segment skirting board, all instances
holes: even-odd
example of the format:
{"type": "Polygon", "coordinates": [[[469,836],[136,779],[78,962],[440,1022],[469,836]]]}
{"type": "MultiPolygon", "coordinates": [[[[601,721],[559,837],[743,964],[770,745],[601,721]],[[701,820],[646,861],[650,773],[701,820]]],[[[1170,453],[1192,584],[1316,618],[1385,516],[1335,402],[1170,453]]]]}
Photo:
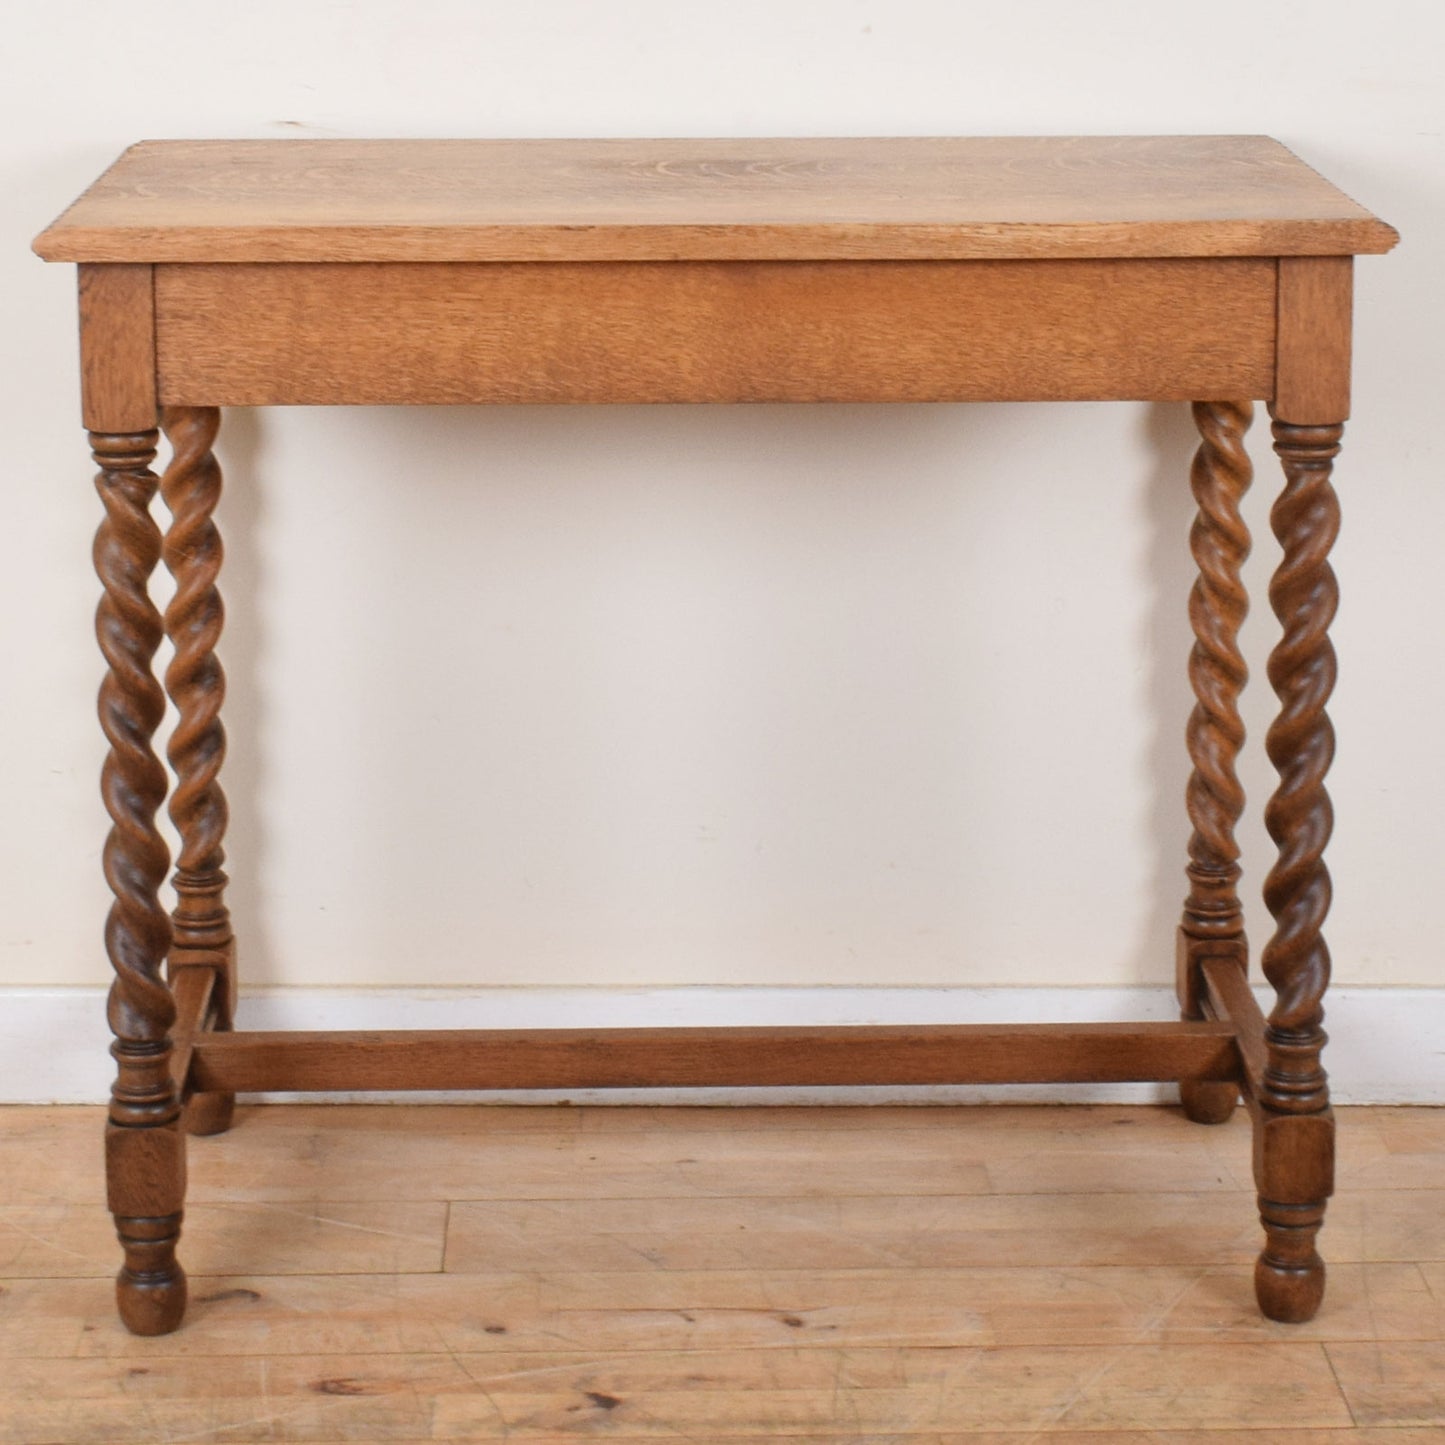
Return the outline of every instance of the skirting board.
{"type": "MultiPolygon", "coordinates": [[[[852,989],[679,987],[639,989],[581,988],[442,990],[275,989],[242,996],[240,1026],[258,1029],[502,1028],[733,1025],[1143,1021],[1175,1018],[1177,1006],[1167,988],[898,988],[852,989]]],[[[1330,993],[1326,1060],[1336,1103],[1445,1105],[1445,990],[1338,988],[1330,993]]],[[[112,1071],[102,989],[0,989],[0,1103],[101,1103],[107,1096],[112,1071]]],[[[457,1094],[308,1094],[311,1100],[488,1103],[726,1104],[1159,1103],[1178,1098],[1172,1085],[1098,1085],[626,1090],[457,1094]]]]}

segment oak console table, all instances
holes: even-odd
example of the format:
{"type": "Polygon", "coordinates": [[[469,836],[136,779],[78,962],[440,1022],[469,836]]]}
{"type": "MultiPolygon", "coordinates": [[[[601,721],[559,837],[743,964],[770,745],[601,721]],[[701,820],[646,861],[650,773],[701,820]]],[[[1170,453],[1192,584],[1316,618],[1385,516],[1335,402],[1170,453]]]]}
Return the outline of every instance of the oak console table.
{"type": "Polygon", "coordinates": [[[133,147],[35,242],[44,259],[79,263],[83,404],[105,513],[97,538],[105,800],[112,822],[103,860],[114,899],[104,937],[115,975],[108,1008],[118,1069],[106,1128],[109,1200],[124,1253],[118,1308],[131,1331],[162,1334],[181,1323],[187,1286],[176,1256],[185,1193],[184,1134],[224,1131],[235,1091],[1179,1080],[1189,1117],[1215,1123],[1248,1102],[1264,1245],[1255,1274],[1260,1307],[1274,1320],[1308,1320],[1321,1301],[1325,1269],[1314,1246],[1332,1184],[1333,1126],[1321,1064],[1330,800],[1333,577],[1327,558],[1339,515],[1330,477],[1348,410],[1352,256],[1389,250],[1396,234],[1270,139],[1186,137],[1052,139],[156,142],[133,147]],[[219,566],[217,430],[221,405],[1058,400],[1188,400],[1203,438],[1192,467],[1194,556],[1189,883],[1177,945],[1178,1024],[314,1033],[234,1031],[235,951],[224,898],[219,566]],[[1286,484],[1271,517],[1284,554],[1269,593],[1283,630],[1268,670],[1282,707],[1265,743],[1281,780],[1264,816],[1280,854],[1263,887],[1277,928],[1261,959],[1276,998],[1266,1020],[1248,989],[1237,858],[1241,587],[1250,398],[1268,400],[1286,484]],[[155,822],[167,794],[181,843],[172,913],[159,901],[170,859],[155,822]],[[168,693],[180,716],[167,750],[175,788],[151,745],[168,693]],[[163,618],[149,597],[149,576],[162,559],[177,583],[163,618]],[[151,666],[163,633],[175,644],[163,689],[151,666]],[[172,520],[164,537],[148,511],[158,486],[172,520]],[[173,453],[157,478],[158,423],[173,453]]]}

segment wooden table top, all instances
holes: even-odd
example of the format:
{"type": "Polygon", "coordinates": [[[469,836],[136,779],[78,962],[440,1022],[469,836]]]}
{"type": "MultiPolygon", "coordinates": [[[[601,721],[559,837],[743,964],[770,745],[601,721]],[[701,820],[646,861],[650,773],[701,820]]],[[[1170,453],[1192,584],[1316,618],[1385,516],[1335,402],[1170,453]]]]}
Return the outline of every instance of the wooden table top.
{"type": "Polygon", "coordinates": [[[118,263],[895,259],[1334,255],[1384,252],[1399,239],[1394,231],[1268,137],[1147,137],[668,140],[360,140],[152,141],[132,147],[34,243],[46,260],[118,263]]]}

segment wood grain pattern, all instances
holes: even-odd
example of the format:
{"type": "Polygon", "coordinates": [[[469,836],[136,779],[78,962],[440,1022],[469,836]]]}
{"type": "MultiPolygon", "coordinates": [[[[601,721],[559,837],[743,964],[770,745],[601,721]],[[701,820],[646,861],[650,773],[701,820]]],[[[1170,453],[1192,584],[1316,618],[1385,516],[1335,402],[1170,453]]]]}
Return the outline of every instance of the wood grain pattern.
{"type": "MultiPolygon", "coordinates": [[[[881,1189],[839,1198],[808,1195],[578,1197],[452,1200],[446,1269],[462,1274],[491,1274],[501,1269],[627,1272],[643,1261],[658,1269],[867,1269],[882,1266],[915,1268],[1246,1267],[1257,1250],[1257,1229],[1248,1217],[1248,1188],[1231,1195],[1233,1209],[1220,1194],[1137,1188],[1124,1162],[1113,1191],[938,1196],[891,1194],[881,1189]]],[[[1445,1259],[1445,1191],[1409,1189],[1342,1192],[1331,1207],[1332,1254],[1339,1261],[1436,1264],[1445,1259]]],[[[1245,1170],[1250,1139],[1242,1139],[1245,1170]]],[[[1075,1172],[1064,1163],[1061,1182],[1075,1172]]]]}
{"type": "Polygon", "coordinates": [[[946,1431],[959,1442],[973,1429],[1110,1428],[1122,1425],[1226,1428],[1247,1412],[1262,1427],[1297,1424],[1346,1428],[1351,1422],[1320,1345],[1275,1344],[1263,1347],[1197,1345],[1193,1372],[1183,1358],[1148,1346],[1124,1353],[1095,1347],[1000,1350],[880,1347],[849,1354],[833,1349],[606,1354],[597,1351],[526,1354],[266,1357],[231,1361],[223,1372],[214,1361],[180,1359],[140,1372],[105,1361],[76,1361],[67,1372],[74,1385],[69,1397],[47,1400],[40,1386],[45,1364],[16,1362],[8,1390],[33,1402],[36,1439],[113,1440],[118,1424],[134,1439],[236,1438],[259,1414],[279,1431],[260,1438],[300,1441],[355,1439],[481,1441],[530,1435],[558,1442],[581,1437],[713,1440],[731,1434],[772,1441],[798,1433],[835,1432],[831,1438],[857,1441],[946,1431]],[[122,1378],[127,1382],[120,1413],[115,1403],[122,1378]]]}
{"type": "MultiPolygon", "coordinates": [[[[1141,1192],[1251,1191],[1248,1128],[1186,1129],[1168,1114],[1121,1106],[942,1108],[893,1106],[629,1108],[458,1107],[314,1104],[247,1109],[245,1136],[236,1148],[203,1146],[190,1151],[190,1196],[199,1202],[545,1197],[648,1196],[660,1199],[723,1192],[717,1181],[730,1180],[733,1194],[922,1194],[1115,1192],[1124,1173],[1141,1192]]],[[[31,1107],[0,1112],[0,1204],[92,1203],[103,1184],[93,1135],[104,1111],[70,1107],[31,1107]]],[[[1373,1197],[1372,1215],[1384,1214],[1379,1192],[1445,1191],[1445,1109],[1345,1108],[1338,1111],[1342,1150],[1341,1189],[1373,1197]]],[[[1445,1309],[1445,1271],[1433,1275],[1445,1309]]]]}
{"type": "Polygon", "coordinates": [[[147,142],[131,149],[34,243],[39,255],[58,261],[520,261],[995,258],[1340,254],[1389,250],[1397,234],[1270,138],[1187,136],[664,140],[327,140],[147,142]]]}
{"type": "Polygon", "coordinates": [[[1350,415],[1353,261],[1349,256],[1301,258],[1281,257],[1279,264],[1277,376],[1273,392],[1273,415],[1295,425],[1327,425],[1346,421],[1350,415]]]}
{"type": "MultiPolygon", "coordinates": [[[[1248,1142],[1243,1130],[1198,1131],[1159,1123],[1130,1108],[1059,1110],[1001,1105],[963,1110],[875,1106],[690,1108],[680,1115],[640,1105],[621,1109],[409,1106],[403,1117],[389,1104],[339,1106],[315,1105],[248,1109],[244,1145],[190,1149],[190,1198],[196,1201],[430,1199],[509,1197],[690,1196],[708,1192],[965,1194],[983,1192],[1115,1191],[1124,1162],[1141,1189],[1249,1190],[1248,1142]]],[[[93,1137],[102,1110],[32,1107],[0,1113],[0,1204],[88,1203],[104,1186],[93,1137]]],[[[1344,1111],[1348,1161],[1363,1186],[1445,1188],[1445,1116],[1439,1133],[1401,1130],[1402,1111],[1344,1111]]]]}
{"type": "Polygon", "coordinates": [[[509,1270],[553,1269],[629,1273],[643,1260],[659,1270],[846,1270],[879,1268],[1074,1268],[1088,1265],[1204,1267],[1245,1265],[1256,1248],[1256,1228],[1246,1208],[1203,1207],[1192,1193],[1107,1193],[933,1197],[874,1194],[833,1198],[672,1198],[453,1201],[451,1206],[445,1269],[458,1274],[491,1274],[504,1262],[509,1270]]]}
{"type": "MultiPolygon", "coordinates": [[[[1247,1267],[1130,1266],[909,1268],[885,1265],[855,1270],[672,1270],[648,1268],[641,1259],[633,1272],[568,1270],[377,1274],[230,1275],[197,1283],[192,1325],[165,1348],[171,1355],[244,1357],[317,1354],[382,1356],[399,1353],[509,1354],[587,1349],[636,1352],[712,1349],[870,1349],[884,1343],[911,1348],[1088,1345],[1126,1348],[1149,1343],[1184,1349],[1191,1343],[1259,1343],[1272,1340],[1440,1340],[1445,1333],[1445,1303],[1433,1295],[1416,1264],[1342,1264],[1332,1285],[1332,1308],[1307,1327],[1285,1331],[1260,1317],[1247,1267]]],[[[92,1280],[11,1280],[11,1307],[0,1315],[0,1351],[5,1358],[145,1360],[156,1351],[113,1327],[92,1280]]]]}
{"type": "MultiPolygon", "coordinates": [[[[1257,1233],[1244,1208],[1224,1209],[1221,1200],[1189,1192],[1136,1192],[935,1197],[872,1194],[840,1198],[750,1197],[452,1201],[445,1269],[460,1274],[491,1274],[501,1265],[518,1270],[556,1269],[627,1273],[643,1261],[657,1269],[809,1269],[932,1268],[1245,1267],[1257,1248],[1257,1233]]],[[[1380,1196],[1356,1193],[1338,1197],[1331,1219],[1336,1259],[1374,1264],[1445,1261],[1445,1192],[1408,1189],[1380,1196]]]]}
{"type": "Polygon", "coordinates": [[[117,434],[152,431],[157,425],[153,267],[141,264],[85,265],[78,268],[82,405],[82,422],[90,431],[117,434]]]}
{"type": "MultiPolygon", "coordinates": [[[[254,1190],[261,1198],[197,1200],[187,1211],[187,1251],[194,1275],[425,1272],[440,1269],[445,1229],[446,1269],[460,1275],[560,1273],[624,1274],[639,1269],[686,1270],[1050,1269],[1064,1271],[1097,1267],[1194,1271],[1222,1269],[1248,1276],[1257,1241],[1246,1188],[1202,1191],[1162,1189],[1159,1169],[1138,1168],[1126,1147],[1118,1159],[1114,1190],[1068,1188],[1082,1171],[1062,1159],[1053,1189],[1027,1193],[889,1192],[886,1154],[874,1161],[878,1177],[856,1194],[832,1197],[787,1186],[807,1154],[776,1162],[772,1192],[690,1195],[668,1187],[649,1191],[638,1168],[631,1193],[590,1195],[579,1189],[549,1188],[545,1173],[533,1180],[515,1151],[497,1162],[520,1164],[519,1172],[476,1192],[480,1197],[440,1199],[421,1181],[396,1200],[356,1200],[345,1186],[327,1188],[327,1180],[345,1171],[347,1151],[313,1128],[308,1145],[335,1155],[312,1198],[282,1186],[254,1190]]],[[[95,1309],[108,1311],[115,1238],[105,1211],[92,1201],[0,1205],[0,1276],[8,1284],[23,1278],[86,1278],[96,1281],[95,1309]]],[[[1332,1259],[1339,1264],[1420,1265],[1435,1284],[1445,1257],[1445,1189],[1371,1187],[1339,1193],[1331,1209],[1332,1259]]],[[[1230,1172],[1247,1178],[1250,1141],[1243,1129],[1230,1172]]],[[[605,1175],[606,1157],[578,1153],[578,1173],[605,1175]]],[[[1248,1293],[1231,1295],[1232,1307],[1247,1313],[1248,1293]]],[[[1308,1337],[1334,1312],[1332,1305],[1312,1322],[1308,1337]]],[[[461,1147],[442,1134],[433,1139],[437,1149],[461,1147]]],[[[951,1148],[951,1136],[940,1131],[934,1148],[951,1148]]],[[[296,1152],[294,1168],[306,1171],[306,1154],[296,1152]]],[[[226,1145],[191,1145],[191,1155],[226,1145]]]]}
{"type": "MultiPolygon", "coordinates": [[[[657,1270],[640,1265],[634,1272],[497,1271],[487,1274],[322,1274],[225,1276],[197,1284],[192,1330],[166,1346],[168,1355],[247,1356],[298,1354],[508,1353],[591,1348],[610,1351],[840,1347],[865,1350],[883,1342],[904,1346],[1187,1345],[1192,1342],[1439,1340],[1445,1332],[1445,1305],[1429,1291],[1416,1264],[1343,1264],[1331,1298],[1339,1303],[1308,1327],[1286,1332],[1259,1317],[1247,1267],[979,1267],[917,1271],[884,1265],[860,1270],[657,1270]]],[[[0,1313],[0,1350],[6,1359],[90,1358],[145,1359],[157,1350],[114,1328],[98,1301],[95,1279],[10,1280],[10,1307],[0,1313]]]]}
{"type": "Polygon", "coordinates": [[[1430,1426],[1438,1438],[1445,1429],[1445,1342],[1434,1340],[1392,1343],[1386,1346],[1341,1343],[1330,1347],[1327,1354],[1356,1421],[1365,1426],[1430,1426]]]}
{"type": "MultiPolygon", "coordinates": [[[[539,1445],[582,1437],[812,1442],[906,1440],[912,1445],[1007,1445],[1024,1437],[1075,1445],[1210,1445],[1245,1437],[1282,1445],[1414,1445],[1437,1438],[1445,1265],[1445,1195],[1410,1185],[1445,1140],[1442,1110],[1342,1110],[1342,1128],[1369,1181],[1336,1201],[1330,1305],[1310,1324],[1286,1328],[1261,1319],[1252,1301],[1245,1209],[1250,1130],[1196,1130],[1168,1111],[1149,1109],[487,1109],[312,1106],[250,1110],[233,1136],[192,1150],[267,1193],[245,1205],[197,1203],[187,1226],[194,1298],[186,1331],[157,1340],[127,1335],[108,1309],[109,1222],[95,1205],[0,1207],[0,1439],[88,1442],[217,1436],[289,1441],[506,1437],[539,1445]],[[680,1201],[646,1161],[683,1161],[705,1147],[720,1164],[758,1149],[757,1199],[714,1196],[680,1201]],[[993,1195],[910,1197],[896,1166],[905,1148],[943,1170],[958,1157],[999,1182],[993,1195]],[[1217,1158],[1231,1177],[1231,1209],[1213,1192],[1173,1192],[1152,1166],[1176,1157],[1217,1158]],[[868,1199],[802,1198],[787,1192],[822,1160],[851,1161],[868,1199]],[[621,1148],[632,1156],[632,1194],[595,1208],[585,1186],[610,1178],[621,1148]],[[489,1203],[398,1198],[417,1186],[456,1190],[485,1175],[489,1203]],[[1032,1156],[1053,1169],[1034,1198],[1009,1193],[1009,1179],[1032,1156]],[[1083,1195],[1095,1160],[1111,1155],[1122,1195],[1083,1195]],[[1167,1256],[1167,1231],[1197,1224],[1189,1259],[1167,1256]],[[478,1272],[438,1273],[444,1231],[453,1269],[479,1260],[478,1272]],[[565,1170],[577,1172],[569,1201],[548,1196],[565,1170]],[[376,1201],[349,1198],[359,1174],[376,1201]]],[[[96,1109],[0,1110],[0,1188],[77,1173],[94,1189],[96,1109]]]]}
{"type": "MultiPolygon", "coordinates": [[[[442,1266],[447,1205],[436,1201],[324,1202],[291,1200],[283,1203],[262,1200],[237,1203],[210,1202],[187,1209],[186,1218],[188,1253],[197,1276],[236,1274],[249,1267],[251,1251],[262,1247],[268,1274],[361,1274],[431,1272],[442,1266]]],[[[102,1282],[113,1270],[114,1239],[103,1209],[91,1204],[0,1208],[0,1279],[87,1277],[102,1282]]],[[[141,1337],[156,1331],[132,1331],[141,1337]]]]}
{"type": "Polygon", "coordinates": [[[252,1091],[541,1088],[674,1087],[859,1084],[1165,1080],[1236,1077],[1240,1065],[1230,1026],[1208,1023],[781,1027],[230,1033],[196,1037],[192,1081],[198,1090],[252,1091]]]}
{"type": "MultiPolygon", "coordinates": [[[[1010,1131],[982,1128],[975,1110],[959,1114],[947,1139],[936,1129],[917,1129],[904,1110],[887,1135],[799,1122],[793,1129],[766,1128],[756,1108],[743,1111],[734,1130],[669,1123],[666,1129],[566,1136],[476,1127],[471,1118],[505,1112],[500,1108],[409,1111],[407,1131],[398,1134],[392,1107],[381,1105],[347,1110],[288,1109],[277,1123],[253,1110],[246,1114],[247,1148],[236,1157],[221,1149],[193,1150],[189,1197],[194,1201],[423,1199],[566,1198],[822,1197],[867,1195],[946,1196],[998,1193],[1118,1193],[1122,1177],[1143,1192],[1247,1193],[1251,1186],[1247,1142],[1240,1132],[1150,1131],[1147,1142],[1112,1141],[1102,1117],[1091,1116],[1090,1137],[1036,1124],[1037,1111],[1009,1107],[1010,1131]]],[[[1372,1177],[1390,1177],[1377,1149],[1364,1149],[1356,1139],[1348,1153],[1372,1177]]],[[[1134,1126],[1126,1112],[1112,1122],[1121,1134],[1134,1126]]],[[[87,1195],[67,1181],[65,1195],[83,1200],[87,1195]]]]}
{"type": "Polygon", "coordinates": [[[162,266],[157,273],[159,383],[163,402],[207,405],[841,401],[1192,398],[1202,395],[1267,395],[1273,385],[1274,264],[1238,259],[960,263],[726,263],[547,265],[162,266]]]}

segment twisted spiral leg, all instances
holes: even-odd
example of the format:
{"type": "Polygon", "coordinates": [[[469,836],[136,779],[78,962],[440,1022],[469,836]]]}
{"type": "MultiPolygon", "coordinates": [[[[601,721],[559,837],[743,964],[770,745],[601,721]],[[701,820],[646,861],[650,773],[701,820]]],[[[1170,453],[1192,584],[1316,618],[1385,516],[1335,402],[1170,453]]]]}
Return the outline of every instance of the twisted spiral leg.
{"type": "MultiPolygon", "coordinates": [[[[213,1028],[230,1028],[235,1002],[234,941],[224,894],[227,878],[223,870],[227,804],[217,778],[225,755],[225,734],[220,718],[226,683],[214,650],[223,629],[224,609],[216,583],[224,553],[212,516],[221,493],[221,474],[211,450],[220,422],[217,408],[166,407],[160,421],[174,452],[159,485],[173,520],[164,539],[163,557],[177,587],[163,619],[175,652],[164,681],[179,716],[167,752],[177,782],[168,809],[182,841],[173,880],[178,902],[172,917],[171,969],[206,966],[217,971],[213,1028]]],[[[186,1121],[191,1133],[215,1134],[229,1127],[235,1096],[217,1093],[193,1096],[186,1121]]]]}
{"type": "Polygon", "coordinates": [[[155,431],[131,434],[89,434],[99,472],[96,483],[106,514],[95,539],[94,562],[104,590],[96,618],[97,636],[108,667],[99,695],[99,716],[110,749],[102,773],[102,793],[112,824],[103,853],[105,876],[114,896],[105,929],[106,946],[115,974],[107,1008],[117,1066],[106,1134],[108,1195],[125,1258],[116,1289],[121,1319],[136,1334],[161,1334],[177,1327],[186,1304],[186,1279],[176,1259],[184,1193],[184,1141],[179,1129],[180,1105],[169,1071],[175,1004],[161,971],[172,931],[157,896],[168,866],[167,850],[154,821],[166,793],[166,775],[150,744],[164,709],[164,696],[150,668],[163,629],[147,587],[161,552],[160,534],[148,511],[158,481],[149,467],[155,456],[155,431]]]}
{"type": "MultiPolygon", "coordinates": [[[[1204,959],[1225,956],[1246,967],[1247,949],[1237,884],[1240,874],[1234,831],[1245,801],[1234,767],[1245,736],[1237,702],[1248,675],[1236,638],[1249,604],[1240,571],[1250,549],[1250,537],[1240,513],[1240,501],[1253,476],[1243,439],[1253,417],[1251,402],[1195,402],[1192,412],[1202,440],[1191,467],[1191,486],[1198,510],[1189,543],[1199,574],[1189,598],[1189,613],[1195,637],[1188,672],[1197,702],[1187,726],[1186,741],[1193,768],[1185,799],[1192,828],[1186,873],[1190,884],[1178,937],[1177,986],[1184,1018],[1202,1018],[1200,964],[1204,959]]],[[[1239,1094],[1233,1083],[1194,1080],[1181,1083],[1181,1101],[1187,1115],[1197,1123],[1222,1123],[1232,1115],[1239,1094]]]]}
{"type": "Polygon", "coordinates": [[[1269,593],[1284,633],[1269,662],[1269,677],[1282,705],[1265,743],[1280,780],[1264,819],[1279,852],[1263,891],[1277,930],[1262,954],[1262,967],[1277,996],[1265,1029],[1266,1058],[1256,1133],[1255,1171],[1266,1244],[1255,1273],[1261,1309],[1272,1318],[1293,1321],[1311,1318],[1324,1292],[1325,1270],[1314,1244],[1333,1182],[1333,1121],[1320,1056],[1324,1041],[1322,999],[1329,979],[1330,957],[1321,932],[1331,899],[1330,878],[1322,857],[1332,829],[1332,807],[1323,783],[1334,752],[1333,730],[1325,709],[1335,681],[1337,662],[1327,633],[1337,607],[1337,585],[1327,557],[1339,528],[1339,506],[1330,479],[1343,425],[1301,426],[1276,419],[1272,430],[1287,482],[1270,519],[1284,553],[1269,593]]]}

